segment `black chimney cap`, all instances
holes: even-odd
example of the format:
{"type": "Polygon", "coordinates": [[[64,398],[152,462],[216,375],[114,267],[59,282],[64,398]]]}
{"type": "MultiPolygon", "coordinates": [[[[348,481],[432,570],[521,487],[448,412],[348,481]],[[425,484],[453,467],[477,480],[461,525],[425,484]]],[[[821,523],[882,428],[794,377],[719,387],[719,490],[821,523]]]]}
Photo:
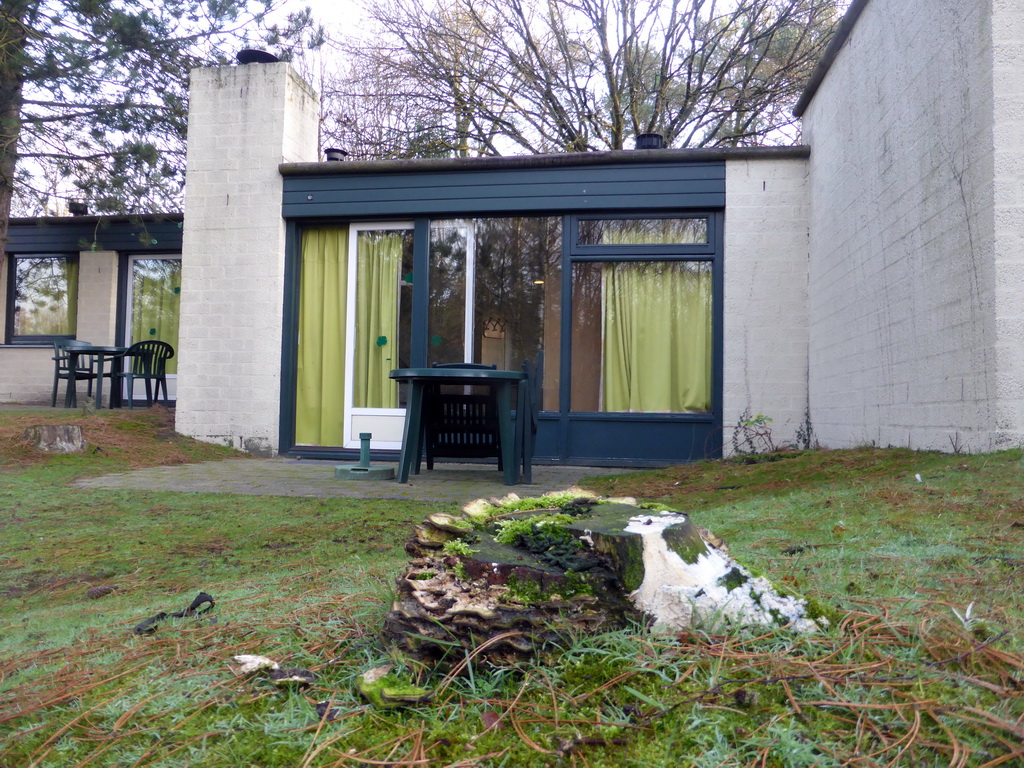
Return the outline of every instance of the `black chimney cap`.
{"type": "Polygon", "coordinates": [[[639,150],[644,149],[665,149],[665,144],[664,137],[659,133],[644,133],[637,135],[635,143],[635,149],[639,150]]]}
{"type": "Polygon", "coordinates": [[[89,208],[87,202],[76,200],[68,201],[68,211],[73,216],[86,216],[89,212],[89,208]]]}
{"type": "Polygon", "coordinates": [[[349,154],[346,150],[338,148],[325,148],[323,151],[327,161],[343,161],[349,154]]]}
{"type": "Polygon", "coordinates": [[[263,63],[275,63],[280,61],[278,57],[267,51],[255,49],[243,49],[236,54],[236,59],[240,64],[263,63]]]}

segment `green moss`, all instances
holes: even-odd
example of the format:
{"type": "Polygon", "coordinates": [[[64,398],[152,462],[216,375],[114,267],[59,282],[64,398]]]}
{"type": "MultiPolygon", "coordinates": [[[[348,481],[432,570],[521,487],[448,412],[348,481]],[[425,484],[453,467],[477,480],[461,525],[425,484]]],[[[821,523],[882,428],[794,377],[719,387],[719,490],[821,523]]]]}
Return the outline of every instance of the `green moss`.
{"type": "Polygon", "coordinates": [[[434,571],[420,572],[422,573],[411,574],[406,577],[412,580],[427,580],[431,579],[436,575],[434,571]]]}
{"type": "Polygon", "coordinates": [[[517,511],[528,511],[557,508],[559,506],[551,500],[544,498],[530,497],[502,503],[501,508],[502,512],[517,511]]]}
{"type": "Polygon", "coordinates": [[[463,513],[476,529],[482,528],[493,515],[499,511],[499,508],[482,499],[478,499],[463,506],[463,513]]]}
{"type": "Polygon", "coordinates": [[[470,581],[469,576],[465,566],[464,562],[460,560],[451,567],[452,572],[456,575],[456,577],[462,581],[470,581]]]}
{"type": "Polygon", "coordinates": [[[642,542],[637,538],[621,540],[624,548],[634,551],[627,551],[621,558],[621,563],[623,584],[628,593],[634,591],[642,585],[646,573],[643,558],[643,551],[642,542]]]}
{"type": "Polygon", "coordinates": [[[446,542],[442,548],[441,552],[447,556],[470,557],[478,551],[473,549],[464,541],[460,539],[454,539],[446,542]]]}
{"type": "Polygon", "coordinates": [[[559,595],[566,599],[582,594],[593,594],[593,586],[581,575],[573,573],[567,573],[564,581],[558,587],[546,591],[541,589],[538,583],[532,580],[518,578],[511,575],[507,584],[509,598],[515,602],[525,605],[536,605],[551,599],[552,595],[559,595]]]}
{"type": "Polygon", "coordinates": [[[494,539],[500,544],[511,546],[522,546],[524,541],[541,533],[550,535],[563,534],[567,537],[572,536],[564,527],[573,520],[570,516],[562,514],[555,514],[551,515],[541,515],[511,520],[504,520],[499,522],[499,530],[494,539]]]}
{"type": "Polygon", "coordinates": [[[646,502],[638,504],[638,508],[648,511],[658,513],[667,512],[678,513],[678,510],[666,504],[657,502],[646,502]]]}
{"type": "Polygon", "coordinates": [[[802,597],[806,606],[806,615],[813,620],[825,619],[829,626],[836,626],[842,621],[843,615],[840,611],[823,603],[815,598],[809,597],[802,597]]]}
{"type": "Polygon", "coordinates": [[[719,583],[726,588],[730,592],[744,585],[750,579],[738,568],[734,567],[719,580],[719,583]]]}
{"type": "Polygon", "coordinates": [[[357,685],[359,692],[373,705],[380,708],[396,708],[426,701],[430,698],[430,690],[413,685],[394,674],[386,674],[382,676],[374,675],[377,670],[372,670],[358,677],[357,685]]]}
{"type": "Polygon", "coordinates": [[[708,547],[698,533],[696,528],[689,522],[667,527],[662,534],[669,549],[679,555],[683,561],[689,564],[695,564],[701,556],[708,554],[708,547]]]}

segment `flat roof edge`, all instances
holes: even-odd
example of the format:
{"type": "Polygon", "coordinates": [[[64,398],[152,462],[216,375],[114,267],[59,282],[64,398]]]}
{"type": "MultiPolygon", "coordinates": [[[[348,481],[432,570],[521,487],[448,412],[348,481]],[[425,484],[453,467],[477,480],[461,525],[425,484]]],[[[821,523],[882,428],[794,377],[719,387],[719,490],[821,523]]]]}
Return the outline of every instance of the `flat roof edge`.
{"type": "Polygon", "coordinates": [[[870,0],[853,0],[837,29],[793,110],[794,117],[801,118],[821,85],[839,52],[845,44],[858,20],[870,0]]]}
{"type": "Polygon", "coordinates": [[[96,225],[126,223],[130,224],[137,223],[183,222],[184,218],[183,214],[179,212],[173,213],[118,214],[104,215],[24,217],[10,217],[9,226],[39,225],[86,224],[96,225]]]}
{"type": "Polygon", "coordinates": [[[298,163],[282,163],[278,166],[281,176],[333,175],[338,174],[367,174],[518,169],[634,164],[717,162],[736,159],[804,159],[810,156],[810,148],[805,145],[778,147],[728,147],[689,149],[631,150],[537,155],[491,156],[460,158],[384,160],[368,161],[333,161],[298,163]]]}

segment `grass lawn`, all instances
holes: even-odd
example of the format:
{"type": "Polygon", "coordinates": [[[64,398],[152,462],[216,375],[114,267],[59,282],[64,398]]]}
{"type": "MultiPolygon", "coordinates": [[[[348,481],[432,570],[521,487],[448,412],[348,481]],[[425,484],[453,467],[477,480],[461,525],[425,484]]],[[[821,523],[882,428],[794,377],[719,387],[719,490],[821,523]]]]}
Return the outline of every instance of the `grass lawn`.
{"type": "Polygon", "coordinates": [[[74,478],[144,466],[229,457],[233,452],[183,439],[169,430],[170,415],[158,409],[69,418],[68,412],[0,413],[0,766],[211,766],[227,768],[317,766],[1024,766],[1024,459],[1020,450],[972,456],[871,449],[777,454],[601,478],[586,484],[597,492],[668,502],[725,539],[736,559],[839,610],[843,622],[818,636],[740,631],[730,635],[654,634],[641,627],[577,639],[536,665],[508,671],[463,658],[460,675],[414,668],[378,639],[411,526],[440,504],[76,489],[74,478]],[[355,692],[357,675],[384,663],[435,693],[430,703],[396,710],[374,709],[355,692]],[[80,422],[93,449],[83,456],[42,456],[27,448],[19,435],[28,424],[80,422]],[[280,691],[260,675],[235,675],[228,665],[233,654],[259,654],[316,672],[316,684],[301,691],[280,691]],[[151,636],[135,635],[132,626],[159,611],[182,611],[201,589],[213,595],[217,606],[205,615],[165,620],[151,636]],[[117,587],[95,600],[86,596],[90,587],[117,587]],[[315,704],[327,700],[333,717],[318,717],[315,704]]]}

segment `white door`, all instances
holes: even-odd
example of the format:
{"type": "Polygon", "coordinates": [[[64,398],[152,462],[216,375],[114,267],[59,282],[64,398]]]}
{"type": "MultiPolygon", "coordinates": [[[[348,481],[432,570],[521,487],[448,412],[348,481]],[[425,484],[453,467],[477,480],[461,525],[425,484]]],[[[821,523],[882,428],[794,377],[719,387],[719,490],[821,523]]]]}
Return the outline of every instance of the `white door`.
{"type": "Polygon", "coordinates": [[[404,390],[387,376],[391,370],[408,366],[411,334],[413,224],[403,223],[352,224],[349,230],[346,337],[345,394],[345,448],[359,448],[361,433],[370,433],[374,449],[400,449],[402,440],[405,413],[404,390]]]}

